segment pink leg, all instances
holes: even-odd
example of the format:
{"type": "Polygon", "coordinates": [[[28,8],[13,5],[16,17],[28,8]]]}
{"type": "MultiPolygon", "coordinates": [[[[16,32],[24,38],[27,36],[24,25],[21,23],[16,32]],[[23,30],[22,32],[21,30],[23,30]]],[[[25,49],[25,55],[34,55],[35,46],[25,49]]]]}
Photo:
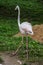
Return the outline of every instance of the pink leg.
{"type": "Polygon", "coordinates": [[[27,61],[28,59],[28,36],[26,34],[26,44],[27,56],[27,61]]]}
{"type": "Polygon", "coordinates": [[[16,55],[23,43],[23,35],[22,38],[22,44],[21,43],[15,52],[11,54],[11,56],[15,56],[16,55]]]}

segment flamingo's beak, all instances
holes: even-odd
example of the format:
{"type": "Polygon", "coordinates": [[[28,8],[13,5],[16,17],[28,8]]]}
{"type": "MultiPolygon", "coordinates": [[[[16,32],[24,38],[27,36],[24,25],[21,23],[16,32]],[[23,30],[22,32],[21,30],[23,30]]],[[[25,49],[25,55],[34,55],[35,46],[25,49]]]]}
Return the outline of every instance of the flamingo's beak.
{"type": "Polygon", "coordinates": [[[16,11],[19,6],[17,5],[15,9],[16,11]]]}
{"type": "Polygon", "coordinates": [[[34,35],[33,31],[31,35],[34,35]]]}

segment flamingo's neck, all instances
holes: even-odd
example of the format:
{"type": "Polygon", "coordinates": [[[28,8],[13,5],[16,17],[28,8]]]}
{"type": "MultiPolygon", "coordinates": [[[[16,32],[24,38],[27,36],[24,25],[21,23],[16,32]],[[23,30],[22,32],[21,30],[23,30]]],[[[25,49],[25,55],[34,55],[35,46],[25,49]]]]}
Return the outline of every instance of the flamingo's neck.
{"type": "Polygon", "coordinates": [[[20,8],[18,6],[18,26],[20,26],[20,8]]]}

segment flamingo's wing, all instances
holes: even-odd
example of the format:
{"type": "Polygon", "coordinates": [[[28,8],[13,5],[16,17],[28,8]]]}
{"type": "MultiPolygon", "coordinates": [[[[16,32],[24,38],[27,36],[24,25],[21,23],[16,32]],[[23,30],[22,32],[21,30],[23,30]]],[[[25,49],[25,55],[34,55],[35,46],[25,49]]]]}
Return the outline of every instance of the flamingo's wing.
{"type": "Polygon", "coordinates": [[[32,29],[32,25],[30,23],[26,22],[25,22],[21,24],[21,29],[25,31],[25,32],[33,30],[32,29]]]}

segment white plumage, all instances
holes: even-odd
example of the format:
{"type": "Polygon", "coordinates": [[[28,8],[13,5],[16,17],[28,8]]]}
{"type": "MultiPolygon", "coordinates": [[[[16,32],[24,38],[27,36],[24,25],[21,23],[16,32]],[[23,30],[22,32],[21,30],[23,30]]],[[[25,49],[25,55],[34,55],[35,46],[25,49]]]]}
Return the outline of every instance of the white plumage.
{"type": "Polygon", "coordinates": [[[30,23],[26,22],[24,22],[20,24],[20,10],[19,6],[16,6],[15,10],[19,9],[18,10],[18,23],[19,29],[22,34],[29,34],[33,35],[32,26],[30,23]]]}
{"type": "MultiPolygon", "coordinates": [[[[33,35],[32,25],[30,23],[26,22],[24,22],[20,24],[20,10],[19,6],[16,6],[15,10],[18,10],[18,23],[19,29],[21,33],[21,34],[25,34],[26,36],[26,43],[27,55],[27,60],[28,58],[28,39],[27,35],[29,34],[33,35]]],[[[22,45],[23,43],[23,35],[22,37],[22,45]]],[[[18,49],[17,48],[17,50],[18,50],[18,49]]]]}
{"type": "Polygon", "coordinates": [[[24,34],[29,34],[33,35],[32,27],[30,23],[26,22],[24,22],[20,25],[20,29],[19,27],[21,33],[24,34]]]}

